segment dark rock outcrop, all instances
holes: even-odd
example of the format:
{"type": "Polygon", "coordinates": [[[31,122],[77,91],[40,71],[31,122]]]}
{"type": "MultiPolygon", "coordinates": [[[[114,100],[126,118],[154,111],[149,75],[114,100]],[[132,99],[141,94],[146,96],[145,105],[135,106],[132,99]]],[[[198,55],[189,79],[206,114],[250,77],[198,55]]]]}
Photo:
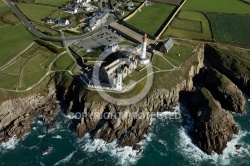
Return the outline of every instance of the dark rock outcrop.
{"type": "Polygon", "coordinates": [[[217,71],[217,70],[211,68],[207,70],[206,71],[205,84],[206,88],[210,91],[215,99],[220,101],[222,107],[228,110],[238,113],[243,113],[245,110],[246,104],[246,100],[243,94],[239,88],[230,80],[224,75],[217,71]]]}
{"type": "Polygon", "coordinates": [[[221,155],[228,142],[232,139],[233,134],[237,134],[239,130],[235,121],[234,120],[232,115],[228,112],[222,109],[220,103],[214,99],[210,92],[206,89],[202,87],[201,91],[195,92],[194,96],[192,97],[191,102],[192,107],[190,107],[190,112],[194,120],[194,125],[192,131],[190,131],[190,135],[192,138],[194,143],[202,150],[208,154],[212,154],[213,151],[221,155]]]}
{"type": "Polygon", "coordinates": [[[231,80],[238,86],[245,89],[246,91],[250,92],[250,65],[246,63],[245,63],[239,58],[234,58],[242,55],[239,55],[241,50],[240,49],[234,50],[232,48],[224,47],[220,45],[219,47],[214,45],[207,45],[206,44],[204,53],[205,57],[205,61],[206,65],[208,65],[214,68],[225,75],[231,80]],[[234,56],[231,55],[233,54],[234,56]]]}

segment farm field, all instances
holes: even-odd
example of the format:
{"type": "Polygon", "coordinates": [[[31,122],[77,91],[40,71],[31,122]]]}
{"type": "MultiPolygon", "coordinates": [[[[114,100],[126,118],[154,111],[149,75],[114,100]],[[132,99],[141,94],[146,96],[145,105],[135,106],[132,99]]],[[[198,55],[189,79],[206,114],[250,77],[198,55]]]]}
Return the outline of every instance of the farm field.
{"type": "Polygon", "coordinates": [[[170,36],[182,38],[198,39],[211,40],[212,40],[212,34],[210,28],[209,22],[205,16],[205,15],[199,12],[181,11],[170,25],[163,35],[162,34],[161,38],[166,38],[170,36]]]}
{"type": "Polygon", "coordinates": [[[210,22],[214,38],[218,41],[223,42],[236,44],[243,45],[250,45],[250,32],[249,34],[250,16],[223,14],[209,13],[205,13],[208,18],[210,22]]]}
{"type": "Polygon", "coordinates": [[[228,13],[248,14],[250,13],[250,6],[247,4],[239,0],[188,0],[183,7],[182,10],[195,11],[209,12],[228,13]]]}
{"type": "Polygon", "coordinates": [[[69,0],[35,0],[35,3],[47,4],[59,6],[66,4],[66,2],[69,2],[69,0]]]}
{"type": "Polygon", "coordinates": [[[20,10],[21,10],[24,15],[25,15],[30,19],[34,21],[41,22],[42,22],[42,18],[43,19],[46,17],[50,16],[53,12],[57,10],[57,8],[56,7],[46,6],[34,4],[22,3],[20,3],[17,5],[20,10]]]}
{"type": "Polygon", "coordinates": [[[153,1],[164,3],[175,5],[179,5],[182,1],[183,0],[155,0],[153,1]]]}
{"type": "Polygon", "coordinates": [[[72,58],[67,54],[64,54],[60,56],[54,63],[52,67],[52,70],[72,70],[72,68],[74,64],[74,62],[72,58]]]}
{"type": "Polygon", "coordinates": [[[1,66],[8,62],[20,52],[26,48],[29,44],[31,44],[35,37],[30,34],[22,24],[15,26],[7,24],[3,24],[6,26],[1,27],[0,34],[1,38],[0,43],[1,56],[0,57],[0,66],[1,66]]]}
{"type": "Polygon", "coordinates": [[[2,71],[0,73],[0,77],[4,76],[9,79],[0,81],[0,86],[1,88],[14,89],[23,90],[28,88],[39,81],[44,75],[47,71],[48,69],[48,65],[46,64],[50,64],[56,57],[57,56],[48,50],[48,49],[37,44],[35,44],[28,50],[23,54],[14,62],[9,66],[2,71]]]}
{"type": "Polygon", "coordinates": [[[152,5],[150,6],[146,6],[142,7],[140,12],[138,12],[131,18],[127,21],[128,23],[137,28],[144,31],[149,34],[155,36],[158,30],[170,16],[173,11],[175,8],[175,6],[164,4],[156,3],[152,3],[152,5]]]}

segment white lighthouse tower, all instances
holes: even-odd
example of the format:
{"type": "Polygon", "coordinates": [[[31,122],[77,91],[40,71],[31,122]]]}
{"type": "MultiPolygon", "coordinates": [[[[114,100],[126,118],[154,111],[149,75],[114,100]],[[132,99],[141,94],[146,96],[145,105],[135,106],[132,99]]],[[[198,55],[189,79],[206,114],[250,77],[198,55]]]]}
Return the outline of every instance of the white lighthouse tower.
{"type": "Polygon", "coordinates": [[[145,65],[149,63],[150,61],[146,55],[146,50],[148,38],[147,39],[147,35],[145,32],[145,34],[142,38],[142,43],[141,54],[139,58],[139,63],[145,65]]]}
{"type": "Polygon", "coordinates": [[[120,70],[118,70],[117,73],[116,88],[116,90],[121,91],[122,89],[122,79],[123,75],[122,77],[122,71],[120,70]]]}

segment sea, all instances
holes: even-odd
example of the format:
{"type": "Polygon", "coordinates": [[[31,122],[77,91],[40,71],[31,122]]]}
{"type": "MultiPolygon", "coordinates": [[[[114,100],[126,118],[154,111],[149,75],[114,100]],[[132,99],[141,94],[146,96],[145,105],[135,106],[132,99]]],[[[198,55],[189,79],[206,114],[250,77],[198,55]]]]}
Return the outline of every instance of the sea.
{"type": "MultiPolygon", "coordinates": [[[[240,128],[239,135],[234,135],[232,140],[228,144],[222,155],[214,154],[210,156],[204,153],[197,147],[193,144],[187,133],[192,125],[192,118],[186,112],[184,107],[180,104],[175,107],[175,111],[181,112],[182,118],[176,119],[153,117],[151,123],[150,131],[145,140],[139,142],[143,149],[141,152],[135,151],[130,147],[120,148],[116,147],[116,141],[108,144],[101,140],[91,140],[88,134],[83,139],[77,139],[76,135],[70,128],[71,120],[60,111],[56,117],[59,122],[57,128],[51,131],[47,132],[46,127],[37,119],[35,119],[30,132],[26,134],[22,140],[17,140],[14,136],[6,143],[0,145],[0,165],[7,166],[95,166],[129,165],[144,166],[150,166],[154,165],[165,166],[182,166],[197,165],[202,166],[227,165],[250,166],[250,101],[248,101],[247,109],[245,115],[233,115],[240,128]],[[236,143],[242,145],[238,151],[235,147],[236,143]],[[51,147],[47,154],[44,153],[44,149],[51,147]]],[[[163,112],[160,116],[164,117],[173,113],[167,112],[163,112]]],[[[246,99],[250,99],[247,95],[246,99]]]]}

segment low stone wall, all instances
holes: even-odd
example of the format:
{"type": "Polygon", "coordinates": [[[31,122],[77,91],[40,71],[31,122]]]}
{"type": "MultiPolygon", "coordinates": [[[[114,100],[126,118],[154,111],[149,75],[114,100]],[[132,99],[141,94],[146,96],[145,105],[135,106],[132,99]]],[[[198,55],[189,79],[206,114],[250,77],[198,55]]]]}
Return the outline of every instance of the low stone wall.
{"type": "Polygon", "coordinates": [[[126,21],[135,15],[138,11],[139,10],[144,6],[146,1],[144,1],[135,11],[123,19],[123,21],[126,21]]]}
{"type": "Polygon", "coordinates": [[[158,40],[162,34],[163,34],[170,24],[181,9],[187,0],[183,0],[183,2],[181,4],[172,16],[171,18],[164,27],[163,29],[162,27],[162,29],[158,35],[157,34],[156,40],[158,40]]]}
{"type": "Polygon", "coordinates": [[[130,29],[142,35],[143,37],[145,33],[147,34],[148,38],[152,39],[153,40],[157,39],[155,37],[155,36],[149,34],[144,31],[141,30],[133,26],[125,21],[121,21],[121,24],[130,29]]]}

